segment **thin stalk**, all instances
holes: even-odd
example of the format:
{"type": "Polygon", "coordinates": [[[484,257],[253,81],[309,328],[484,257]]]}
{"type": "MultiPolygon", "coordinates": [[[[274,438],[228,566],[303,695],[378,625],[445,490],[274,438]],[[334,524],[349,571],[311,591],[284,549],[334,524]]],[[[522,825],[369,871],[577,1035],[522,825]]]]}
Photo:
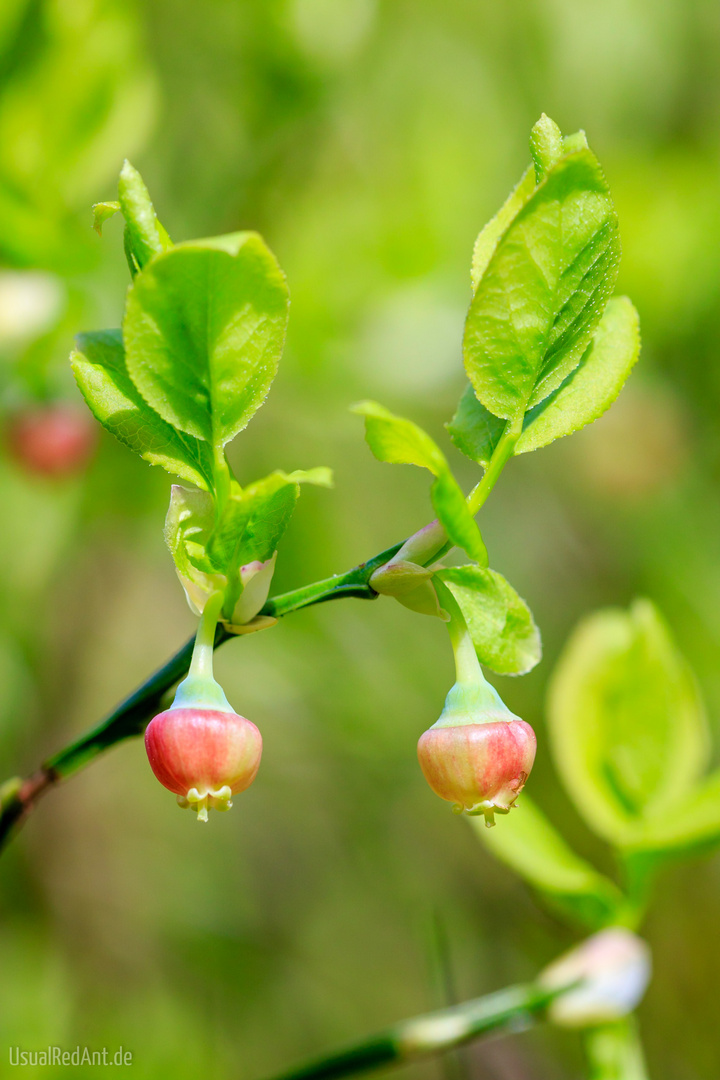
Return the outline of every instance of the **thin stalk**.
{"type": "Polygon", "coordinates": [[[436,581],[436,588],[440,602],[450,617],[447,625],[453,651],[456,671],[456,683],[462,686],[476,686],[485,682],[475,648],[463,614],[449,589],[441,583],[436,581]]]}
{"type": "Polygon", "coordinates": [[[590,1067],[590,1080],[649,1080],[644,1052],[635,1017],[631,1015],[621,1020],[591,1029],[585,1034],[585,1048],[590,1067]]]}
{"type": "Polygon", "coordinates": [[[217,625],[225,594],[221,591],[217,591],[208,598],[200,618],[194,642],[193,651],[188,676],[198,679],[213,679],[213,658],[217,625]]]}
{"type": "Polygon", "coordinates": [[[513,454],[515,446],[522,430],[522,417],[517,421],[508,421],[501,437],[496,446],[484,475],[468,497],[468,507],[474,516],[484,504],[508,461],[513,454]]]}
{"type": "Polygon", "coordinates": [[[552,1000],[570,988],[566,987],[551,992],[533,984],[516,986],[397,1024],[340,1052],[322,1057],[306,1065],[277,1075],[271,1080],[333,1080],[383,1067],[400,1065],[424,1057],[443,1053],[479,1037],[500,1031],[524,1030],[542,1017],[547,1006],[552,1000]]]}

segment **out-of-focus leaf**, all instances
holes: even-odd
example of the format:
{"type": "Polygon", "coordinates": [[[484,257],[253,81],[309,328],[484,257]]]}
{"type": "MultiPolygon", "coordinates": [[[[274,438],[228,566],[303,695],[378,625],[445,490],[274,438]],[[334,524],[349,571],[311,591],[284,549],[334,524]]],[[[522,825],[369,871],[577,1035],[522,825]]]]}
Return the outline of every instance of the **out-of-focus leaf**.
{"type": "Polygon", "coordinates": [[[208,444],[178,430],[163,420],[145,401],[130,378],[126,367],[121,330],[109,330],[78,335],[76,348],[71,355],[72,368],[79,387],[89,407],[98,421],[118,439],[149,462],[163,467],[170,473],[205,489],[212,487],[213,467],[212,454],[208,444]]]}
{"type": "Polygon", "coordinates": [[[720,844],[720,769],[702,780],[671,808],[643,821],[629,839],[628,846],[632,851],[679,853],[696,849],[709,849],[720,844]]]}
{"type": "Polygon", "coordinates": [[[523,793],[517,807],[503,820],[501,828],[487,829],[482,818],[468,818],[479,838],[493,854],[537,889],[553,904],[592,930],[614,922],[623,901],[622,894],[612,882],[574,852],[535,804],[523,793]]]}
{"type": "Polygon", "coordinates": [[[91,255],[93,242],[86,230],[76,229],[70,217],[80,206],[94,200],[116,171],[120,159],[143,144],[155,119],[156,81],[143,56],[142,31],[132,5],[113,0],[35,4],[22,20],[12,16],[18,0],[3,1],[0,19],[0,46],[2,50],[2,94],[0,98],[0,252],[16,264],[68,269],[91,255]]]}
{"type": "Polygon", "coordinates": [[[473,296],[465,328],[464,347],[466,371],[480,402],[497,416],[516,420],[551,393],[578,364],[592,336],[614,284],[619,258],[617,219],[605,179],[593,154],[586,149],[560,159],[522,208],[501,237],[473,296]]]}
{"type": "Polygon", "coordinates": [[[466,500],[449,467],[445,457],[430,436],[410,420],[396,416],[376,402],[364,401],[354,406],[352,410],[365,418],[366,439],[374,455],[381,461],[398,464],[412,464],[428,469],[436,478],[430,491],[434,508],[452,543],[464,549],[470,557],[486,563],[487,554],[479,529],[467,506],[466,500]]]}
{"type": "Polygon", "coordinates": [[[93,204],[92,208],[93,212],[93,227],[98,235],[102,235],[103,224],[117,213],[121,211],[121,205],[119,201],[107,201],[93,204]]]}
{"type": "Polygon", "coordinates": [[[616,297],[609,301],[594,336],[579,365],[556,391],[526,415],[523,431],[515,447],[515,453],[520,454],[538,449],[557,439],[573,433],[595,420],[609,408],[617,397],[638,358],[640,349],[640,331],[638,314],[627,297],[616,297]]]}
{"type": "Polygon", "coordinates": [[[468,627],[477,655],[481,662],[499,674],[522,674],[532,669],[541,659],[541,646],[540,635],[529,608],[501,574],[491,569],[474,566],[460,566],[437,571],[437,575],[452,593],[460,608],[468,627]]]}
{"type": "Polygon", "coordinates": [[[599,834],[619,844],[627,842],[640,821],[664,815],[669,823],[676,808],[681,807],[707,760],[708,740],[704,711],[691,670],[676,648],[661,616],[649,601],[636,601],[628,611],[609,609],[590,616],[574,632],[558,664],[550,686],[548,710],[549,733],[556,767],[580,812],[599,834]]]}
{"type": "Polygon", "coordinates": [[[240,233],[228,236],[180,244],[153,259],[135,279],[129,292],[123,328],[129,374],[146,400],[169,424],[219,449],[245,427],[265,399],[276,372],[284,342],[289,302],[285,279],[273,255],[256,233],[240,233]]]}

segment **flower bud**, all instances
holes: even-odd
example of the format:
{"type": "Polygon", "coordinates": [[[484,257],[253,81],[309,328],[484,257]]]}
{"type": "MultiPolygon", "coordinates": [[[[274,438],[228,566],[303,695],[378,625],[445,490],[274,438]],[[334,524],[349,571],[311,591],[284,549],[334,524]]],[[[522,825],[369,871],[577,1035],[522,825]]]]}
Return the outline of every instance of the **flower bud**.
{"type": "Polygon", "coordinates": [[[498,697],[498,707],[481,701],[474,709],[466,689],[455,686],[448,696],[449,705],[437,723],[422,735],[418,743],[418,757],[422,771],[432,790],[442,798],[455,804],[456,813],[485,814],[487,826],[494,825],[494,813],[507,813],[514,806],[532,768],[536,751],[536,737],[531,726],[508,711],[498,697]],[[466,706],[463,717],[453,706],[461,695],[465,698],[466,706]]]}
{"type": "Polygon", "coordinates": [[[171,708],[153,717],[145,731],[145,744],[151,768],[159,782],[175,794],[180,807],[194,809],[200,821],[208,821],[208,809],[227,810],[232,806],[231,796],[245,790],[252,782],[258,770],[262,753],[262,737],[256,725],[234,712],[220,686],[213,677],[213,655],[216,627],[224,598],[223,591],[217,591],[208,598],[201,616],[188,675],[179,685],[171,708]]]}
{"type": "Polygon", "coordinates": [[[493,826],[495,813],[506,814],[514,806],[532,768],[536,751],[536,738],[531,726],[510,712],[494,688],[484,679],[469,631],[457,603],[446,588],[440,584],[440,599],[449,616],[448,626],[455,658],[457,681],[448,694],[442,714],[436,723],[420,737],[417,750],[421,769],[432,790],[442,798],[453,803],[455,812],[485,816],[487,827],[493,826]]]}
{"type": "Polygon", "coordinates": [[[174,707],[154,717],[146,729],[145,743],[150,765],[157,779],[169,790],[177,795],[179,805],[196,811],[200,820],[207,820],[207,809],[228,810],[232,805],[231,796],[245,790],[252,782],[258,770],[262,752],[262,737],[255,724],[234,712],[211,708],[189,707],[174,707]]]}
{"type": "Polygon", "coordinates": [[[578,984],[558,997],[549,1005],[548,1016],[556,1024],[567,1027],[587,1027],[618,1020],[632,1012],[642,999],[650,978],[651,970],[650,950],[645,942],[630,931],[621,927],[612,927],[597,933],[547,967],[538,980],[545,989],[553,990],[578,984]]]}

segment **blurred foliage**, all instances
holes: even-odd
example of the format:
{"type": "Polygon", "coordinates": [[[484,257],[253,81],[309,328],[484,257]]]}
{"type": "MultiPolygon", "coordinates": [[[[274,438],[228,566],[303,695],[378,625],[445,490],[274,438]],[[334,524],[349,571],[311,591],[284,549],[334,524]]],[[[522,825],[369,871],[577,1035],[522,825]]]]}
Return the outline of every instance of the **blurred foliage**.
{"type": "MultiPolygon", "coordinates": [[[[542,715],[545,681],[574,622],[594,608],[645,594],[658,604],[700,681],[716,746],[720,711],[720,500],[720,365],[720,160],[720,10],[708,0],[507,0],[206,0],[5,0],[0,19],[0,389],[7,409],[32,396],[76,395],[65,362],[74,331],[117,324],[126,275],[118,223],[109,220],[102,243],[91,233],[89,202],[115,198],[114,179],[126,155],[142,169],[171,234],[179,238],[251,227],[262,231],[288,274],[293,301],[287,352],[268,405],[230,451],[239,479],[323,461],[336,470],[334,493],[308,491],[289,530],[275,579],[278,590],[340,570],[399,539],[426,521],[426,480],[371,460],[348,403],[377,397],[440,437],[464,384],[460,350],[473,239],[526,164],[526,132],[543,109],[567,131],[585,127],[605,167],[618,209],[624,253],[618,286],[640,310],[644,344],[641,362],[611,413],[571,440],[512,462],[480,519],[494,564],[528,598],[544,635],[545,660],[533,674],[500,686],[510,708],[536,726],[540,747],[530,794],[578,851],[613,876],[612,857],[572,810],[551,767],[542,715]]],[[[0,867],[0,1044],[122,1046],[134,1052],[133,1076],[150,1078],[201,1069],[219,1077],[256,1076],[413,1013],[531,976],[569,942],[568,933],[427,789],[415,759],[415,738],[437,717],[452,677],[444,629],[390,604],[348,601],[294,616],[272,632],[229,644],[218,654],[218,675],[235,707],[262,726],[266,747],[261,776],[232,813],[204,831],[162,796],[137,741],[121,747],[42,804],[0,867]],[[438,918],[451,980],[438,978],[438,918]]],[[[194,626],[161,539],[168,483],[107,437],[86,476],[54,485],[27,476],[12,460],[1,461],[0,752],[3,776],[28,768],[94,721],[189,634],[194,626]]],[[[714,999],[720,947],[710,931],[720,897],[720,863],[715,859],[663,871],[661,895],[646,926],[657,974],[639,1016],[653,1080],[710,1080],[717,1075],[714,999]]],[[[577,1037],[545,1031],[462,1052],[474,1077],[536,1079],[580,1074],[577,1037]]],[[[452,466],[468,486],[476,470],[453,452],[452,466]]],[[[440,1064],[414,1068],[416,1077],[438,1075],[440,1064]]]]}

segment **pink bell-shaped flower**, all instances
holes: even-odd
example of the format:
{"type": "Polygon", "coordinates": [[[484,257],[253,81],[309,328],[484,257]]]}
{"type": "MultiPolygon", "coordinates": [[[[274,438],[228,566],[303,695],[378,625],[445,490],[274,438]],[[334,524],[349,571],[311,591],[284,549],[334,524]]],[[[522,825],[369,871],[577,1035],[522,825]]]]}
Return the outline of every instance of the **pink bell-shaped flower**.
{"type": "Polygon", "coordinates": [[[418,757],[423,774],[434,792],[454,805],[457,813],[484,814],[488,826],[494,825],[494,815],[507,813],[514,806],[532,768],[536,751],[536,738],[532,727],[509,711],[493,687],[484,679],[471,637],[459,608],[447,589],[442,589],[440,599],[449,616],[449,629],[456,662],[457,680],[447,696],[444,709],[438,721],[419,738],[418,757]]]}
{"type": "Polygon", "coordinates": [[[206,603],[198,630],[189,675],[178,687],[173,705],[150,721],[145,734],[145,744],[151,768],[159,781],[176,795],[180,807],[194,809],[199,820],[208,821],[208,809],[227,810],[232,806],[232,796],[248,788],[258,771],[262,753],[262,737],[255,724],[234,712],[212,674],[212,664],[215,630],[224,594],[217,592],[206,603]]]}

